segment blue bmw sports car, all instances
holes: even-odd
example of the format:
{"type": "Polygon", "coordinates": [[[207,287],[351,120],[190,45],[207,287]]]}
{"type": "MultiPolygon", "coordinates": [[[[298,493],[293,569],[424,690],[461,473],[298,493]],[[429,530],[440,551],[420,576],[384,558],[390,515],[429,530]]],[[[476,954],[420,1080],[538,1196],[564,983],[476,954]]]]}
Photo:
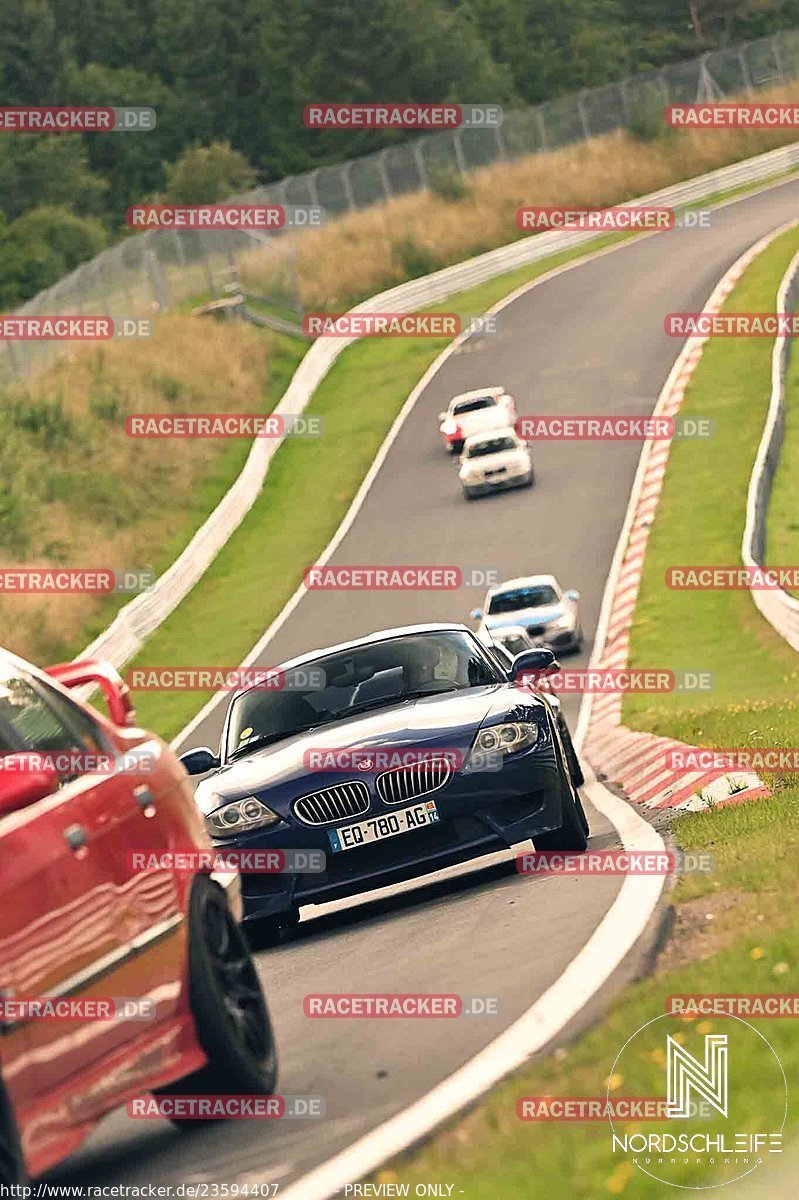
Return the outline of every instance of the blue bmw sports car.
{"type": "Polygon", "coordinates": [[[218,754],[204,747],[181,756],[190,775],[212,773],[199,784],[196,797],[215,845],[221,849],[281,851],[301,866],[278,873],[243,872],[245,919],[291,925],[301,904],[321,903],[421,875],[535,838],[536,849],[584,850],[589,829],[568,765],[556,715],[543,697],[521,683],[521,674],[558,666],[550,649],[530,649],[509,661],[482,644],[464,625],[429,624],[390,630],[293,659],[275,668],[279,686],[254,685],[231,696],[218,754]],[[301,870],[306,860],[299,852],[314,852],[316,870],[301,870]]]}

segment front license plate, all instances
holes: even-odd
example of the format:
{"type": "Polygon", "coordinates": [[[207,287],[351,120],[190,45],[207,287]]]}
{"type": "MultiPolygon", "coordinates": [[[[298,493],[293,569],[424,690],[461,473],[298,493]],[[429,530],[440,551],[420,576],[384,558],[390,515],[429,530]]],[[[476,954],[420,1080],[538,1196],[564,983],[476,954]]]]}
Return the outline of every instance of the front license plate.
{"type": "Polygon", "coordinates": [[[333,852],[345,851],[370,843],[399,835],[439,821],[439,814],[434,801],[426,801],[395,812],[383,814],[373,818],[328,831],[328,837],[333,852]]]}

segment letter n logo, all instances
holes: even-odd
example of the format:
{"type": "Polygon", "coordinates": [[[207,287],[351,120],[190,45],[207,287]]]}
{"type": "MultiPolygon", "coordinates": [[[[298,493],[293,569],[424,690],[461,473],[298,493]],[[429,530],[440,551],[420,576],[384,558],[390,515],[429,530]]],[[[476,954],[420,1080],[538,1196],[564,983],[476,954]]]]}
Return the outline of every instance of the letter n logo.
{"type": "Polygon", "coordinates": [[[728,1087],[727,1034],[710,1034],[705,1036],[704,1065],[668,1034],[667,1039],[667,1117],[672,1118],[688,1118],[692,1115],[690,1097],[691,1091],[708,1102],[725,1118],[728,1114],[728,1087]]]}

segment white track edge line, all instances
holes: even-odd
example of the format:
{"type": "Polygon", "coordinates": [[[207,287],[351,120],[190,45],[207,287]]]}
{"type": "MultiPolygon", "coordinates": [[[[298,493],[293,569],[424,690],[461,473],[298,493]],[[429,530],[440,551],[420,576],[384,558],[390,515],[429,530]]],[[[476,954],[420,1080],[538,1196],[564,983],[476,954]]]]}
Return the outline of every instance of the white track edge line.
{"type": "MultiPolygon", "coordinates": [[[[524,1063],[547,1044],[584,1007],[623,960],[645,930],[665,885],[665,876],[626,875],[613,903],[594,932],[558,978],[517,1021],[428,1093],[289,1186],[282,1194],[284,1200],[326,1200],[347,1184],[355,1182],[420,1139],[524,1063]]],[[[626,802],[611,793],[593,777],[585,785],[593,804],[616,828],[626,849],[663,851],[665,847],[661,835],[626,802]]]]}

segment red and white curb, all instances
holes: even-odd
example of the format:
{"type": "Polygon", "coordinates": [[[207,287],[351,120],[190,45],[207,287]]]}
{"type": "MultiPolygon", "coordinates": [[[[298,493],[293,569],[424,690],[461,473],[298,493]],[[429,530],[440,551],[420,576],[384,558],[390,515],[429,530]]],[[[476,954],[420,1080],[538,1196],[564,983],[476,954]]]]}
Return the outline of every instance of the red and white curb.
{"type": "MultiPolygon", "coordinates": [[[[745,771],[733,772],[722,769],[687,771],[668,766],[670,752],[693,749],[680,741],[630,729],[622,723],[622,695],[615,693],[588,697],[583,744],[584,753],[600,776],[620,786],[629,800],[648,808],[700,810],[771,794],[757,774],[745,771]]],[[[628,666],[631,630],[649,536],[658,505],[671,446],[669,441],[648,441],[644,446],[609,581],[591,666],[620,669],[628,666]]],[[[699,335],[688,338],[659,396],[653,416],[676,417],[682,405],[686,389],[702,355],[707,336],[699,335]]],[[[725,273],[703,308],[704,312],[718,312],[748,266],[778,236],[797,223],[793,221],[766,235],[746,251],[725,273]]]]}

